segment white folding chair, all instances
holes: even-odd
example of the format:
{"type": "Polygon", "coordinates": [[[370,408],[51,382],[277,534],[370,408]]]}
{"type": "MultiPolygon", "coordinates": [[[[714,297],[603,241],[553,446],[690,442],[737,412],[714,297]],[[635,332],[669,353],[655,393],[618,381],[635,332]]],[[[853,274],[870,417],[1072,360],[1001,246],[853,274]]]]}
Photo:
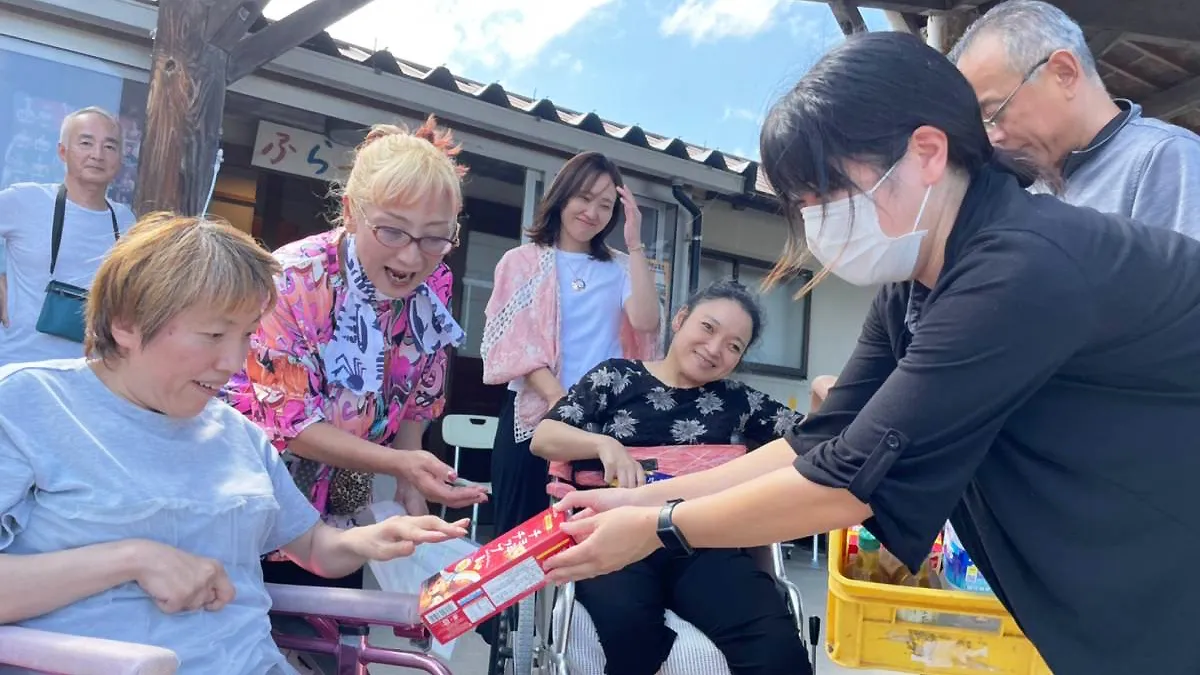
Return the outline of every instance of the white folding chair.
{"type": "MultiPolygon", "coordinates": [[[[499,421],[497,417],[454,414],[445,416],[442,421],[442,436],[445,443],[454,447],[454,455],[453,466],[456,472],[460,471],[461,450],[466,449],[492,451],[499,421]]],[[[470,529],[470,538],[475,541],[478,516],[478,503],[472,507],[472,517],[470,529]]],[[[479,483],[490,492],[492,487],[490,482],[479,483]]],[[[443,505],[441,514],[444,519],[446,515],[446,507],[443,505]]]]}

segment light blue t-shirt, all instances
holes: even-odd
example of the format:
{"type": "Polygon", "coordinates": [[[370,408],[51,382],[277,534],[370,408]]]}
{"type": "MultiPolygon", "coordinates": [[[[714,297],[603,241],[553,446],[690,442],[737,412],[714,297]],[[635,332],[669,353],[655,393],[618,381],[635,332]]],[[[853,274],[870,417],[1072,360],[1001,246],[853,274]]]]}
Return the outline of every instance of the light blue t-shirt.
{"type": "MultiPolygon", "coordinates": [[[[82,345],[69,340],[37,331],[36,324],[45,300],[46,287],[51,278],[49,267],[51,258],[53,223],[58,184],[18,183],[0,191],[0,241],[4,241],[7,267],[9,328],[0,328],[0,366],[15,363],[83,357],[82,345]]],[[[99,267],[114,244],[113,221],[115,215],[119,233],[128,232],[136,218],[127,206],[110,202],[112,209],[90,210],[68,199],[65,206],[62,239],[54,275],[55,280],[83,288],[90,288],[99,267]]]]}
{"type": "Polygon", "coordinates": [[[561,366],[558,377],[564,390],[568,390],[596,365],[609,359],[621,357],[620,329],[625,303],[633,292],[628,270],[615,260],[599,261],[592,258],[588,254],[556,250],[556,266],[559,288],[561,366]]]}
{"type": "Polygon", "coordinates": [[[141,408],[111,392],[82,359],[21,364],[0,368],[0,554],[26,555],[58,551],[125,539],[149,539],[222,563],[236,590],[236,599],[222,610],[164,614],[135,582],[126,583],[20,624],[32,628],[160,646],[175,651],[181,661],[180,675],[279,675],[294,673],[270,638],[269,599],[261,576],[260,557],[298,538],[318,522],[318,514],[296,486],[262,431],[231,407],[214,399],[195,419],[175,419],[141,408]]]}

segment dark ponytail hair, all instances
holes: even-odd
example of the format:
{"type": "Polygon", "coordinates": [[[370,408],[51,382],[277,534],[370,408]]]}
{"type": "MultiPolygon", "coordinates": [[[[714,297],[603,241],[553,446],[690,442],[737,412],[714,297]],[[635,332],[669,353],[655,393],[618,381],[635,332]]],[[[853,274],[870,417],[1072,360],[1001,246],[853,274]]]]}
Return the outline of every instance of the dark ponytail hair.
{"type": "Polygon", "coordinates": [[[738,303],[751,319],[751,337],[745,348],[746,352],[761,336],[765,321],[761,307],[755,294],[750,291],[747,287],[731,279],[725,279],[716,281],[692,293],[681,309],[686,319],[696,307],[707,302],[717,300],[728,300],[738,303]]]}
{"type": "MultiPolygon", "coordinates": [[[[984,126],[976,95],[967,80],[946,57],[911,34],[896,32],[868,32],[853,35],[831,50],[769,111],[760,135],[761,164],[782,205],[791,227],[788,243],[768,283],[792,277],[805,259],[803,225],[799,213],[801,194],[825,196],[842,191],[859,190],[845,171],[847,161],[865,163],[884,171],[904,156],[912,132],[923,126],[934,126],[948,136],[948,163],[972,176],[993,158],[993,149],[984,126]]],[[[806,291],[823,276],[819,275],[800,292],[806,291]]]]}

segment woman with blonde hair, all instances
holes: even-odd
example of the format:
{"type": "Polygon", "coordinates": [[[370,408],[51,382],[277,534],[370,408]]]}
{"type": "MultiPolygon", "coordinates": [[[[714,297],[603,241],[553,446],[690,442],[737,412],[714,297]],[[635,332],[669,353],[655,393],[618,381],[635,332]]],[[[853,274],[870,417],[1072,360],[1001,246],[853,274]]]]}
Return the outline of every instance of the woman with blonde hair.
{"type": "Polygon", "coordinates": [[[58,633],[152,645],[170,649],[179,657],[179,675],[293,673],[273,641],[268,613],[271,601],[258,568],[259,556],[277,549],[311,573],[337,578],[361,567],[367,559],[385,560],[411,554],[415,544],[463,536],[465,521],[450,525],[433,516],[401,517],[346,531],[327,526],[295,484],[263,431],[216,398],[220,388],[244,363],[248,340],[264,311],[275,303],[277,263],[248,236],[227,224],[168,214],[151,214],[123,236],[100,267],[87,302],[85,358],[16,364],[0,368],[0,582],[0,622],[58,633]]]}
{"type": "MultiPolygon", "coordinates": [[[[345,183],[339,188],[340,212],[336,228],[284,246],[274,253],[282,268],[275,281],[280,297],[252,336],[245,371],[235,376],[224,394],[230,403],[266,431],[276,448],[283,453],[296,482],[329,523],[344,528],[363,523],[375,473],[397,477],[397,500],[412,514],[427,513],[426,499],[458,508],[485,500],[485,493],[477,487],[454,487],[454,470],[421,448],[425,426],[442,413],[448,348],[460,344],[465,335],[448,310],[453,276],[442,260],[458,243],[464,168],[454,160],[459,151],[448,130],[439,129],[432,116],[414,133],[396,126],[376,125],[359,147],[345,183]]],[[[268,581],[299,584],[328,584],[274,555],[263,566],[268,581]]],[[[343,579],[335,585],[361,587],[361,573],[343,579]]]]}

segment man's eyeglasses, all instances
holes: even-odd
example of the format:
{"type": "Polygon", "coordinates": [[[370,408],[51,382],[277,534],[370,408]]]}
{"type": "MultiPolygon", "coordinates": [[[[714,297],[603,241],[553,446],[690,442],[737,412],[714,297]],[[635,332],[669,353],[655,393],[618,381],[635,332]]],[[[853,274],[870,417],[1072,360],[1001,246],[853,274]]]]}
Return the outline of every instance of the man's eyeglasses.
{"type": "Polygon", "coordinates": [[[389,248],[402,248],[414,242],[424,254],[432,256],[446,255],[458,245],[459,241],[458,235],[460,227],[458,223],[454,223],[454,234],[450,237],[427,236],[417,237],[400,228],[376,225],[367,220],[364,215],[363,220],[372,231],[379,242],[389,248]]]}
{"type": "Polygon", "coordinates": [[[988,131],[992,131],[997,127],[999,119],[1006,108],[1016,95],[1031,79],[1036,72],[1043,66],[1047,64],[1052,55],[1048,55],[1028,70],[1022,79],[990,116],[984,118],[983,122],[988,131]]]}

